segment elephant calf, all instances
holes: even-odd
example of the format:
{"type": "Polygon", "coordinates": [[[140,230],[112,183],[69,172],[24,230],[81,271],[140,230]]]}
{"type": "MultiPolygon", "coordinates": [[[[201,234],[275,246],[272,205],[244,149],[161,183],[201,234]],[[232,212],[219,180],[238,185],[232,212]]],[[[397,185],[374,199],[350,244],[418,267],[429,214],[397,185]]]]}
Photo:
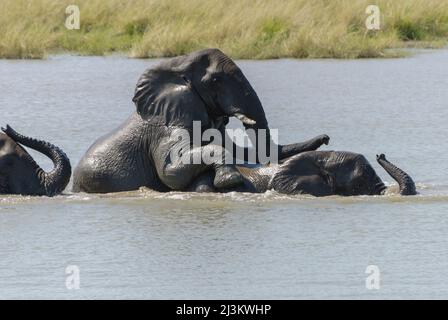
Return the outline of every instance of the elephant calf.
{"type": "Polygon", "coordinates": [[[71,174],[71,167],[69,159],[62,150],[50,143],[23,136],[15,131],[8,125],[6,129],[2,128],[4,134],[0,132],[0,194],[17,194],[26,195],[53,196],[62,192],[69,182],[71,174]],[[48,173],[38,166],[38,165],[30,155],[19,143],[44,154],[50,158],[53,162],[55,167],[52,171],[48,173]]]}
{"type": "MultiPolygon", "coordinates": [[[[309,194],[315,196],[322,196],[339,195],[343,196],[366,195],[383,195],[387,189],[366,158],[362,155],[350,152],[330,151],[309,151],[291,157],[279,164],[266,166],[261,165],[255,166],[236,166],[244,179],[244,186],[225,191],[233,191],[259,193],[272,190],[285,194],[309,194]]],[[[411,177],[406,173],[388,161],[383,154],[376,157],[379,164],[399,183],[399,191],[401,195],[416,195],[415,185],[411,177]]],[[[205,192],[215,191],[211,182],[211,176],[203,175],[191,186],[190,191],[205,192]]]]}

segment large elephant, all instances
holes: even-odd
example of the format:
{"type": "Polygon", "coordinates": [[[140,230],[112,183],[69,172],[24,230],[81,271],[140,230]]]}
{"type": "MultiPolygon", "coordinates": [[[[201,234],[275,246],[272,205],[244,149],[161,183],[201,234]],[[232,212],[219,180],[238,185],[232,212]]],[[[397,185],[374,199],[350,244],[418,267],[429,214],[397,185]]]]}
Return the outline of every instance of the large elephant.
{"type": "MultiPolygon", "coordinates": [[[[214,186],[218,188],[228,188],[242,183],[241,175],[234,165],[225,163],[221,160],[211,163],[192,164],[173,159],[170,152],[179,146],[179,131],[185,129],[192,134],[194,121],[200,121],[202,131],[213,127],[224,134],[224,129],[230,117],[235,117],[242,121],[246,129],[265,129],[267,134],[254,136],[252,143],[255,145],[264,138],[269,151],[272,142],[267,120],[261,103],[256,93],[242,72],[232,60],[217,49],[207,49],[187,55],[168,59],[145,71],[138,81],[133,100],[137,109],[124,124],[112,132],[96,141],[82,158],[74,173],[74,192],[104,193],[134,190],[144,186],[160,191],[175,190],[184,190],[202,173],[209,170],[214,171],[214,186]]],[[[306,142],[288,145],[273,145],[278,151],[278,158],[283,159],[304,151],[315,150],[324,143],[328,143],[328,136],[323,135],[306,142]]],[[[186,155],[193,158],[198,154],[224,154],[223,147],[215,144],[193,145],[186,155]]]]}
{"type": "Polygon", "coordinates": [[[45,196],[54,196],[61,193],[66,187],[70,180],[71,172],[71,167],[69,159],[63,151],[57,147],[49,143],[24,136],[18,133],[9,126],[2,128],[4,134],[0,132],[0,194],[15,194],[45,196]],[[54,164],[54,169],[50,172],[46,172],[39,166],[25,149],[20,144],[42,153],[50,158],[54,164]]]}
{"type": "MultiPolygon", "coordinates": [[[[242,192],[261,193],[271,189],[284,194],[307,194],[315,196],[322,196],[339,195],[343,196],[366,195],[383,195],[387,189],[366,158],[362,155],[350,152],[326,151],[311,151],[296,155],[279,164],[250,166],[246,165],[236,165],[243,177],[244,185],[219,191],[224,192],[235,191],[242,192]]],[[[415,183],[409,175],[391,163],[382,154],[376,157],[379,164],[399,183],[399,194],[404,195],[416,195],[415,183]]],[[[203,192],[218,192],[212,185],[212,172],[201,174],[191,186],[188,191],[203,192]]]]}

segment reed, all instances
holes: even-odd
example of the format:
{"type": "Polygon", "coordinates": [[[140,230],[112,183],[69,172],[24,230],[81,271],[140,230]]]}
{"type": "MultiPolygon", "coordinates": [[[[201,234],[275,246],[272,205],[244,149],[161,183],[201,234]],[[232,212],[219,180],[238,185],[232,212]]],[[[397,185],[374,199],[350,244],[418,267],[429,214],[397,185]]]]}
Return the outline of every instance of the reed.
{"type": "Polygon", "coordinates": [[[396,48],[411,47],[426,47],[435,48],[444,46],[448,37],[448,1],[443,0],[225,0],[11,0],[1,0],[0,5],[0,58],[44,58],[46,54],[67,51],[88,55],[100,55],[118,52],[137,58],[175,56],[206,47],[218,47],[234,58],[261,59],[288,57],[295,58],[356,58],[389,57],[397,55],[396,48]],[[381,31],[368,31],[365,26],[366,15],[365,10],[369,4],[377,4],[381,10],[381,31]],[[66,17],[65,8],[71,4],[77,4],[81,11],[81,30],[67,30],[64,25],[66,17]]]}

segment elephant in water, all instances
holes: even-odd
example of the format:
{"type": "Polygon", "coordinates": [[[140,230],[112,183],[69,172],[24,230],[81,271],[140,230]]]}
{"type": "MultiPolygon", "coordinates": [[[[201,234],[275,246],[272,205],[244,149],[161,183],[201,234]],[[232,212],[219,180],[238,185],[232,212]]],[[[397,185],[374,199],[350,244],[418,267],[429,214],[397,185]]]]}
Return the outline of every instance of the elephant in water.
{"type": "MultiPolygon", "coordinates": [[[[383,195],[387,189],[370,164],[364,156],[356,153],[332,151],[309,151],[290,157],[280,164],[251,166],[247,165],[236,165],[238,169],[244,178],[244,184],[238,187],[220,191],[227,192],[231,191],[261,193],[271,189],[283,194],[307,194],[315,196],[322,196],[339,195],[343,196],[366,195],[383,195]]],[[[404,195],[416,195],[415,184],[409,175],[388,161],[383,154],[376,157],[379,164],[399,183],[399,194],[404,195]]],[[[189,190],[199,192],[213,192],[217,191],[211,182],[212,173],[208,172],[202,175],[190,186],[189,190]]]]}
{"type": "MultiPolygon", "coordinates": [[[[179,130],[187,130],[193,136],[193,121],[200,121],[201,132],[211,128],[217,129],[223,136],[230,117],[235,117],[242,121],[245,128],[256,130],[257,134],[252,137],[252,144],[257,146],[259,142],[266,141],[266,150],[276,150],[280,160],[305,151],[315,150],[328,141],[329,137],[324,134],[306,142],[288,145],[275,145],[272,140],[264,110],[256,93],[237,65],[218,49],[207,49],[187,55],[168,59],[145,71],[138,81],[133,100],[137,109],[123,125],[96,141],[89,149],[75,169],[73,191],[78,192],[103,193],[135,190],[143,186],[159,191],[184,190],[202,173],[212,169],[214,173],[213,186],[219,189],[233,187],[243,183],[243,178],[233,164],[226,163],[221,159],[210,164],[203,163],[193,164],[181,162],[171,157],[171,151],[179,146],[179,130]],[[263,137],[258,129],[266,129],[263,137]]],[[[193,145],[186,155],[193,157],[198,154],[225,154],[222,145],[204,143],[200,145],[193,145]]],[[[247,156],[248,148],[242,153],[247,156]]]]}
{"type": "Polygon", "coordinates": [[[2,128],[4,134],[0,132],[0,194],[15,194],[45,196],[54,196],[60,194],[66,187],[70,180],[71,172],[71,167],[69,159],[63,151],[50,143],[23,136],[15,131],[8,125],[6,129],[2,128]],[[54,164],[54,169],[48,173],[38,166],[30,155],[20,144],[42,153],[50,158],[54,164]]]}

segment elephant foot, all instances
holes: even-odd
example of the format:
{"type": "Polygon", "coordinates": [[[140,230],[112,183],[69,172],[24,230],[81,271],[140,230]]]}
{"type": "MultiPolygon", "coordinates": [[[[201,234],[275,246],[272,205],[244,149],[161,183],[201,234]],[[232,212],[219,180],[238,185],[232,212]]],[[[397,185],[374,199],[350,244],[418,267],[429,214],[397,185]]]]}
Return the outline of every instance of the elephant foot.
{"type": "Polygon", "coordinates": [[[321,134],[321,135],[314,138],[315,144],[317,146],[316,150],[317,149],[321,146],[325,144],[328,145],[329,141],[330,143],[330,138],[329,136],[325,134],[321,134]]]}
{"type": "Polygon", "coordinates": [[[215,177],[213,182],[215,187],[219,189],[230,188],[237,186],[243,183],[243,179],[242,176],[237,169],[232,166],[226,165],[227,166],[222,166],[216,169],[215,177]]]}
{"type": "Polygon", "coordinates": [[[311,146],[310,150],[313,151],[318,149],[323,145],[328,145],[330,141],[330,137],[328,135],[324,134],[323,134],[316,137],[311,140],[311,146]]]}
{"type": "Polygon", "coordinates": [[[216,192],[216,190],[214,186],[213,177],[213,172],[206,172],[198,177],[187,190],[187,191],[191,192],[206,193],[216,192]]]}
{"type": "Polygon", "coordinates": [[[328,145],[330,140],[330,137],[328,135],[324,134],[317,137],[317,138],[320,144],[321,145],[326,144],[324,145],[328,145]]]}

